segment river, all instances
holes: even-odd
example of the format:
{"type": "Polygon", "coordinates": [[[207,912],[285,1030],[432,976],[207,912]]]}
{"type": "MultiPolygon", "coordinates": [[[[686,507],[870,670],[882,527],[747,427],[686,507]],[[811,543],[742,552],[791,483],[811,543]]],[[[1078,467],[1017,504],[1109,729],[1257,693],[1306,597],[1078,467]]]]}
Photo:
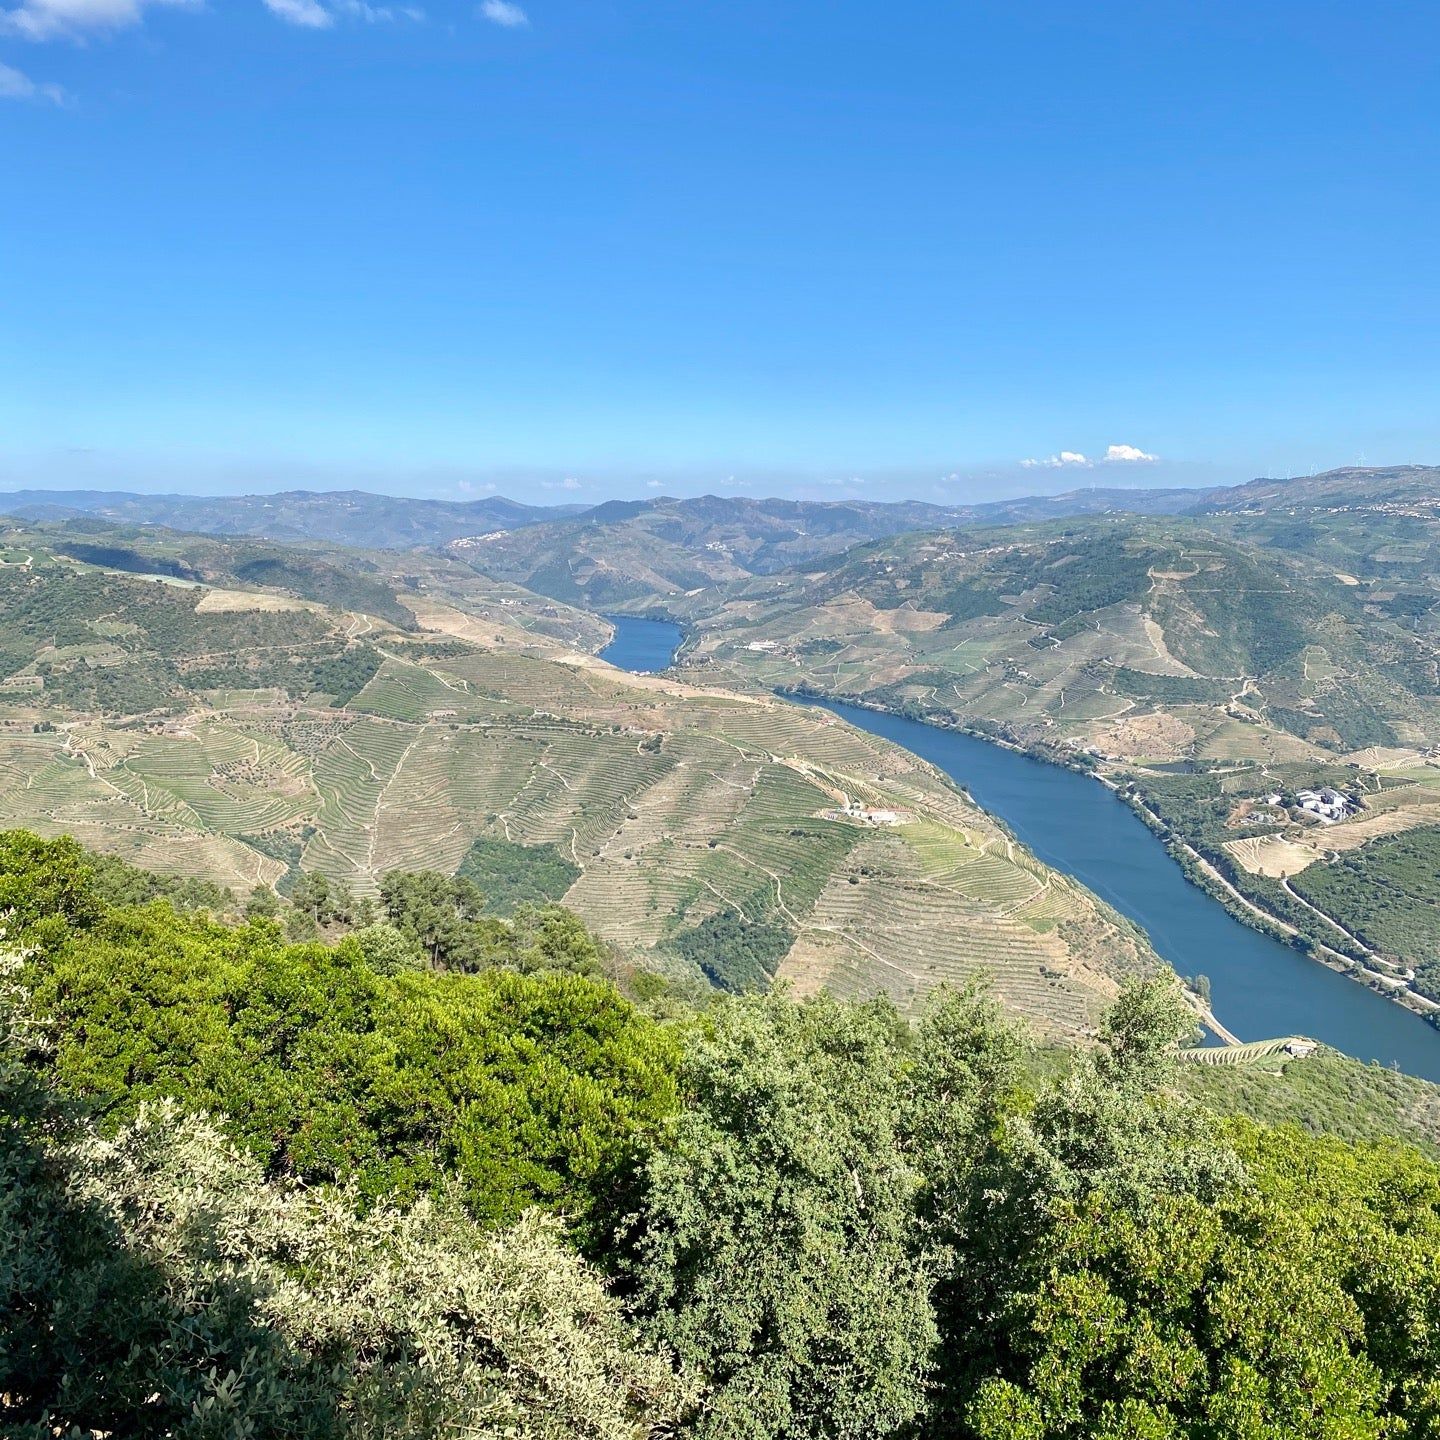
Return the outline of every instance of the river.
{"type": "MultiPolygon", "coordinates": [[[[939,767],[1047,864],[1076,878],[1145,930],[1157,952],[1183,976],[1207,975],[1216,1017],[1244,1041],[1294,1034],[1309,1035],[1363,1060],[1373,1060],[1440,1083],[1440,1030],[1369,990],[1235,919],[1215,899],[1188,881],[1160,843],[1126,805],[1093,779],[960,733],[881,712],[829,701],[815,701],[858,727],[898,744],[939,767]]],[[[617,627],[616,639],[601,655],[624,669],[658,670],[670,662],[682,639],[680,628],[666,622],[610,617],[617,627]]]]}
{"type": "Polygon", "coordinates": [[[665,669],[671,664],[683,640],[683,630],[672,622],[613,615],[604,617],[615,626],[615,635],[610,644],[599,652],[601,658],[618,667],[636,673],[651,673],[665,669]]]}

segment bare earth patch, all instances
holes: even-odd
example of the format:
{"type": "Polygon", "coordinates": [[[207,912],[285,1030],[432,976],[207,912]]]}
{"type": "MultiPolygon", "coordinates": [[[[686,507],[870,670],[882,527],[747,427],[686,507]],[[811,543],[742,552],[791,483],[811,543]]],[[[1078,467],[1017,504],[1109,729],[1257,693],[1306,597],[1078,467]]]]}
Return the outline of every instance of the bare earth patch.
{"type": "Polygon", "coordinates": [[[1176,657],[1169,651],[1163,628],[1150,615],[1144,615],[1143,624],[1146,636],[1154,650],[1157,658],[1167,667],[1162,673],[1185,676],[1195,676],[1197,672],[1176,657]]]}
{"type": "Polygon", "coordinates": [[[272,612],[301,610],[318,608],[305,601],[293,597],[271,593],[259,593],[221,589],[210,589],[205,592],[195,606],[195,612],[199,614],[256,611],[272,612]]]}
{"type": "Polygon", "coordinates": [[[1173,714],[1158,712],[1124,717],[1095,734],[1095,743],[1107,753],[1126,757],[1178,758],[1188,752],[1195,739],[1195,732],[1191,726],[1173,714]]]}
{"type": "Polygon", "coordinates": [[[863,631],[871,634],[926,633],[939,628],[949,617],[943,613],[910,608],[879,609],[868,601],[856,598],[821,606],[819,613],[828,619],[833,618],[841,628],[840,633],[863,631]]]}
{"type": "Polygon", "coordinates": [[[1255,837],[1227,842],[1224,847],[1248,873],[1280,878],[1298,874],[1321,858],[1320,853],[1309,845],[1277,836],[1255,837]]]}
{"type": "Polygon", "coordinates": [[[1418,827],[1440,823],[1440,796],[1435,805],[1414,804],[1401,806],[1334,825],[1316,826],[1299,837],[1266,836],[1233,841],[1224,846],[1248,872],[1278,878],[1296,874],[1330,854],[1359,848],[1371,841],[1418,827]]]}

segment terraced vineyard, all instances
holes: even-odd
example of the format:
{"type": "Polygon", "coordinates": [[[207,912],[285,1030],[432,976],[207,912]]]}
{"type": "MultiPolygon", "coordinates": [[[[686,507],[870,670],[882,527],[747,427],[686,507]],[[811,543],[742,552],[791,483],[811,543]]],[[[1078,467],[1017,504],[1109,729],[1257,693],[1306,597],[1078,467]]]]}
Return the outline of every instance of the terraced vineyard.
{"type": "MultiPolygon", "coordinates": [[[[367,680],[342,707],[291,683],[183,692],[161,713],[102,715],[72,712],[45,686],[9,695],[0,716],[0,822],[65,833],[159,870],[206,875],[243,892],[256,884],[288,885],[299,869],[318,871],[367,895],[388,869],[458,869],[476,840],[553,848],[579,872],[564,898],[610,942],[657,968],[691,972],[715,934],[762,940],[780,977],[803,991],[825,985],[847,994],[888,993],[907,1006],[937,983],[991,975],[1005,1000],[1049,1032],[1085,1032],[1125,972],[1156,964],[1140,935],[1081,889],[1046,870],[927,764],[816,709],[624,673],[544,637],[437,604],[419,610],[437,629],[412,633],[312,606],[294,612],[319,643],[372,655],[367,680]]],[[[246,617],[242,591],[216,606],[199,586],[165,597],[167,625],[194,628],[191,648],[215,671],[234,671],[246,617]]],[[[154,583],[110,576],[100,589],[109,612],[131,592],[154,583]]],[[[85,633],[108,646],[90,618],[75,622],[82,665],[85,633]]]]}
{"type": "Polygon", "coordinates": [[[1267,914],[1281,931],[1347,965],[1358,979],[1426,1015],[1440,1013],[1433,885],[1405,880],[1406,857],[1440,821],[1440,648],[1431,616],[1440,603],[1430,579],[1440,531],[1433,504],[1416,513],[1382,507],[1357,530],[1355,552],[1339,554],[1346,515],[1321,516],[1315,556],[1277,519],[1144,520],[1136,516],[905,536],[864,545],[826,564],[663,598],[665,609],[691,624],[681,673],[743,690],[802,690],[964,727],[1076,768],[1096,771],[1143,807],[1190,869],[1247,920],[1267,914]],[[1313,808],[1324,788],[1344,796],[1343,814],[1313,808]],[[1208,530],[1211,523],[1267,536],[1265,545],[1208,530]],[[1417,543],[1396,549],[1401,531],[1417,543]],[[1399,906],[1405,923],[1386,923],[1399,906]]]}

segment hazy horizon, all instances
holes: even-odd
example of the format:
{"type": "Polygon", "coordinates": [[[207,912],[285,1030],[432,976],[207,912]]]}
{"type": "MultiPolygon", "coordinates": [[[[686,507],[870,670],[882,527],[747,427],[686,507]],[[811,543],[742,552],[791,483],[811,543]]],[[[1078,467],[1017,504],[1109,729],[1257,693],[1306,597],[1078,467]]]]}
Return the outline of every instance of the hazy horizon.
{"type": "Polygon", "coordinates": [[[448,470],[336,473],[327,468],[286,465],[206,468],[128,465],[81,456],[33,466],[0,460],[0,497],[24,491],[77,492],[220,498],[302,492],[318,494],[357,491],[380,496],[459,502],[498,498],[536,506],[592,506],[612,500],[729,496],[755,499],[846,500],[957,506],[1095,490],[1195,490],[1361,465],[1424,465],[1424,460],[1374,460],[1364,457],[1288,470],[1279,475],[1238,467],[1107,461],[1100,457],[1049,465],[980,468],[927,477],[878,472],[868,476],[840,473],[833,477],[755,470],[718,476],[704,475],[588,472],[586,478],[558,472],[512,470],[487,479],[482,472],[458,473],[448,470]]]}
{"type": "Polygon", "coordinates": [[[596,5],[578,0],[361,4],[348,0],[0,0],[0,142],[7,159],[6,307],[0,330],[0,486],[212,493],[347,487],[457,499],[490,486],[527,502],[721,490],[970,502],[1085,484],[1205,486],[1440,451],[1438,273],[1431,252],[1440,219],[1433,73],[1440,9],[1279,2],[1258,8],[1110,3],[838,4],[596,5]]]}

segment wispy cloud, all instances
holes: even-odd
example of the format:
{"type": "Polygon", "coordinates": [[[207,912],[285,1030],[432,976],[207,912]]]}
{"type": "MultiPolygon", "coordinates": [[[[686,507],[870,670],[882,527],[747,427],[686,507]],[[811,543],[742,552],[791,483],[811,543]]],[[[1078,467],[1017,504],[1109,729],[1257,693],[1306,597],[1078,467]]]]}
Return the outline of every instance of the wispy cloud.
{"type": "Polygon", "coordinates": [[[267,9],[286,23],[306,29],[329,29],[335,21],[332,13],[314,0],[264,0],[267,9]]]}
{"type": "Polygon", "coordinates": [[[1062,468],[1066,467],[1083,468],[1091,468],[1092,462],[1082,452],[1064,450],[1045,459],[1027,458],[1020,462],[1023,468],[1062,468]]]}
{"type": "Polygon", "coordinates": [[[556,489],[573,492],[583,488],[582,482],[574,477],[567,477],[558,481],[542,481],[542,488],[549,489],[556,489]]]}
{"type": "Polygon", "coordinates": [[[81,40],[92,34],[132,27],[141,23],[146,9],[161,5],[197,8],[200,0],[22,0],[21,5],[0,11],[0,32],[36,42],[57,39],[81,40]]]}
{"type": "Polygon", "coordinates": [[[419,23],[426,19],[426,11],[416,6],[371,5],[364,0],[332,0],[332,13],[349,18],[357,19],[369,24],[393,23],[403,21],[419,23]]]}
{"type": "Polygon", "coordinates": [[[58,85],[34,81],[22,72],[7,65],[0,63],[0,99],[43,101],[62,106],[66,104],[68,99],[66,92],[58,85]]]}
{"type": "Polygon", "coordinates": [[[1106,453],[1096,461],[1077,451],[1063,450],[1045,459],[1031,458],[1024,459],[1020,463],[1023,468],[1069,468],[1088,469],[1097,464],[1118,464],[1151,463],[1158,461],[1160,457],[1128,444],[1112,444],[1107,447],[1106,453]]]}
{"type": "Polygon", "coordinates": [[[511,0],[483,0],[476,12],[485,20],[505,28],[521,28],[529,25],[528,15],[522,7],[511,0]]]}

